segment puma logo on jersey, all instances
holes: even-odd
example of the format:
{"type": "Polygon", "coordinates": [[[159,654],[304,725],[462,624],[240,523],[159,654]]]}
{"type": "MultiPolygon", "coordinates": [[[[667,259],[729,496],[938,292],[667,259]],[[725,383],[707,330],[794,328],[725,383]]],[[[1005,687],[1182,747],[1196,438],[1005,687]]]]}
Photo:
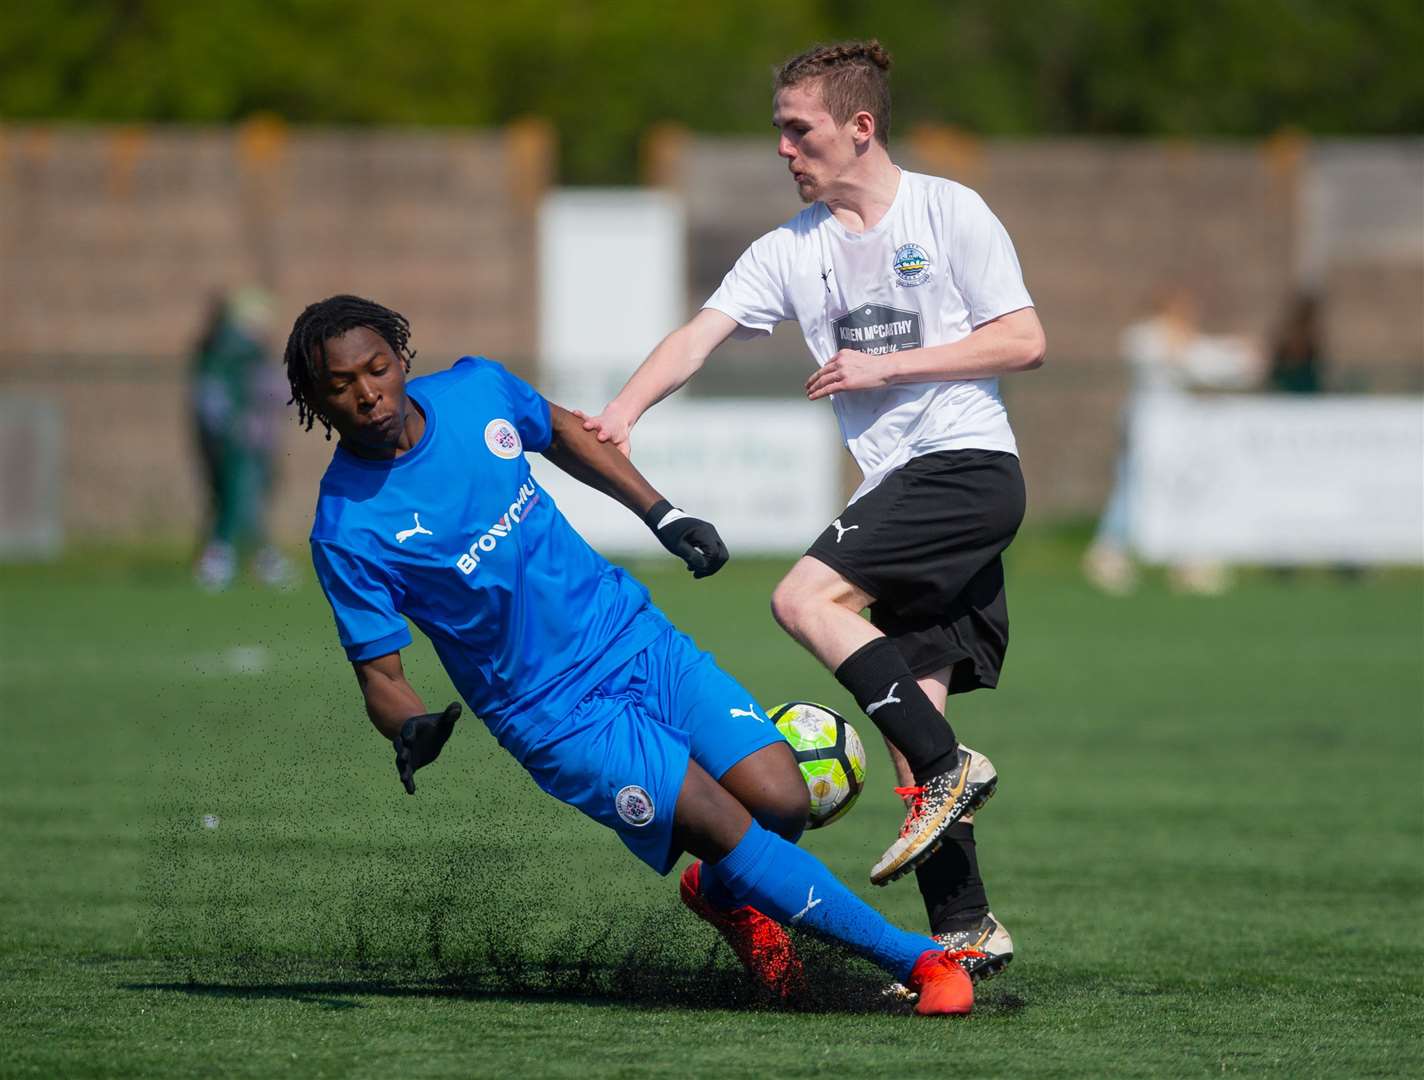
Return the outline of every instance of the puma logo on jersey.
{"type": "Polygon", "coordinates": [[[845,534],[860,527],[859,525],[855,525],[843,527],[839,518],[837,518],[831,524],[837,531],[837,537],[836,541],[839,545],[845,534]]]}
{"type": "Polygon", "coordinates": [[[816,906],[820,905],[824,901],[814,898],[814,886],[811,886],[808,892],[807,904],[800,911],[790,918],[789,923],[796,924],[816,906]]]}
{"type": "Polygon", "coordinates": [[[424,528],[420,523],[418,513],[414,513],[414,527],[404,530],[399,531],[394,535],[398,543],[402,544],[407,540],[416,535],[435,535],[429,530],[424,528]]]}
{"type": "Polygon", "coordinates": [[[868,717],[872,716],[877,710],[886,705],[901,703],[901,699],[893,695],[898,686],[898,681],[891,685],[886,697],[865,707],[865,712],[868,717]]]}
{"type": "Polygon", "coordinates": [[[750,704],[748,710],[744,710],[736,708],[729,708],[730,717],[735,718],[740,716],[749,717],[762,721],[762,718],[756,713],[754,704],[750,704]]]}

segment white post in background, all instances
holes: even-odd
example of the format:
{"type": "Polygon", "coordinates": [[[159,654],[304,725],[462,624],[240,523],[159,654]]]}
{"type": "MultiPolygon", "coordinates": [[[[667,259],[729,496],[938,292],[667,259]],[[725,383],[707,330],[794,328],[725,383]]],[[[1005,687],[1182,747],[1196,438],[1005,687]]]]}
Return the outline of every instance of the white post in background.
{"type": "Polygon", "coordinates": [[[622,386],[630,374],[659,340],[684,320],[685,290],[684,214],[680,202],[668,193],[630,189],[591,189],[554,191],[545,198],[539,216],[539,345],[541,389],[550,399],[569,407],[597,410],[622,386]]]}
{"type": "MultiPolygon", "coordinates": [[[[602,409],[661,338],[686,320],[685,213],[676,197],[659,191],[598,189],[552,192],[541,207],[539,227],[540,391],[554,403],[591,412],[602,409]]],[[[797,398],[693,399],[686,390],[657,405],[639,423],[632,438],[633,460],[650,482],[676,504],[715,523],[733,554],[794,553],[805,549],[841,507],[839,435],[831,408],[797,398]]],[[[641,520],[620,506],[532,454],[534,475],[585,538],[606,554],[651,555],[663,551],[641,520]]]]}
{"type": "Polygon", "coordinates": [[[63,466],[64,418],[59,405],[50,399],[7,394],[0,395],[0,473],[0,562],[57,558],[64,542],[62,497],[64,485],[63,466]]]}

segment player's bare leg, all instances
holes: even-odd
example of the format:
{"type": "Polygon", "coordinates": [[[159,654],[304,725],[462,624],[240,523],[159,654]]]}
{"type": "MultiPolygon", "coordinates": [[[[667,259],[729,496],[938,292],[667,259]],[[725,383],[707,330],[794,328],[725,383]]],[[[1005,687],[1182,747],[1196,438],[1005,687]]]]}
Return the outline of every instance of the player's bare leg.
{"type": "Polygon", "coordinates": [[[760,825],[794,843],[805,830],[809,811],[809,794],[790,745],[780,742],[762,748],[748,755],[725,772],[717,782],[740,802],[760,825]]]}
{"type": "MultiPolygon", "coordinates": [[[[674,813],[673,842],[703,860],[702,875],[716,875],[733,899],[758,917],[763,928],[796,925],[839,942],[881,965],[921,995],[917,1010],[923,1013],[966,1013],[973,1007],[972,983],[958,962],[960,956],[945,951],[931,938],[898,930],[846,888],[818,859],[757,824],[745,806],[695,762],[690,762],[674,813]]],[[[758,942],[756,933],[724,934],[746,964],[774,989],[786,992],[790,976],[773,965],[786,957],[777,950],[789,941],[782,929],[779,941],[768,935],[758,942]]]]}
{"type": "Polygon", "coordinates": [[[998,780],[991,763],[980,754],[960,746],[943,714],[944,697],[936,679],[929,680],[933,698],[912,674],[897,646],[858,613],[875,601],[874,597],[816,558],[807,555],[799,560],[773,592],[772,611],[781,626],[834,673],[889,742],[900,750],[911,774],[913,798],[899,836],[871,871],[871,882],[883,885],[909,872],[938,849],[947,830],[991,796],[998,780]]]}
{"type": "Polygon", "coordinates": [[[859,614],[876,599],[815,558],[803,555],[774,590],[771,601],[773,615],[782,628],[832,672],[855,651],[884,635],[859,614]]]}

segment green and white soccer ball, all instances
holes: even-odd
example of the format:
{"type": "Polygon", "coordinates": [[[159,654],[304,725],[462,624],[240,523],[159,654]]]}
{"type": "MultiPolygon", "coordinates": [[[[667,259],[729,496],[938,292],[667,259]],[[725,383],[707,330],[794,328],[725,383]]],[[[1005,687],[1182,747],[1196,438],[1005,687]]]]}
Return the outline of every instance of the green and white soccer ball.
{"type": "Polygon", "coordinates": [[[863,789],[866,763],[864,747],[855,729],[836,712],[822,705],[806,702],[790,702],[769,710],[768,716],[791,745],[810,795],[809,828],[820,828],[837,820],[847,812],[863,789]]]}

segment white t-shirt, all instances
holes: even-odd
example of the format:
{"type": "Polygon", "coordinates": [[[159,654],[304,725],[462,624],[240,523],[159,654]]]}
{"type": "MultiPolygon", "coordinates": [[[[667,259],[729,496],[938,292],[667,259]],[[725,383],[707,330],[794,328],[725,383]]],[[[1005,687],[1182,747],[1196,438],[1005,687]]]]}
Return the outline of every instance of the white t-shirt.
{"type": "MultiPolygon", "coordinates": [[[[884,218],[863,233],[849,233],[819,201],[749,246],[705,305],[736,319],[739,338],[768,334],[779,321],[797,320],[817,366],[827,363],[842,347],[874,354],[956,342],[987,321],[1033,305],[1008,233],[976,192],[952,181],[902,170],[895,198],[884,218]]],[[[844,440],[865,476],[852,501],[874,488],[884,476],[913,458],[942,450],[978,448],[1018,453],[995,377],[975,380],[910,383],[831,395],[844,440]]]]}

